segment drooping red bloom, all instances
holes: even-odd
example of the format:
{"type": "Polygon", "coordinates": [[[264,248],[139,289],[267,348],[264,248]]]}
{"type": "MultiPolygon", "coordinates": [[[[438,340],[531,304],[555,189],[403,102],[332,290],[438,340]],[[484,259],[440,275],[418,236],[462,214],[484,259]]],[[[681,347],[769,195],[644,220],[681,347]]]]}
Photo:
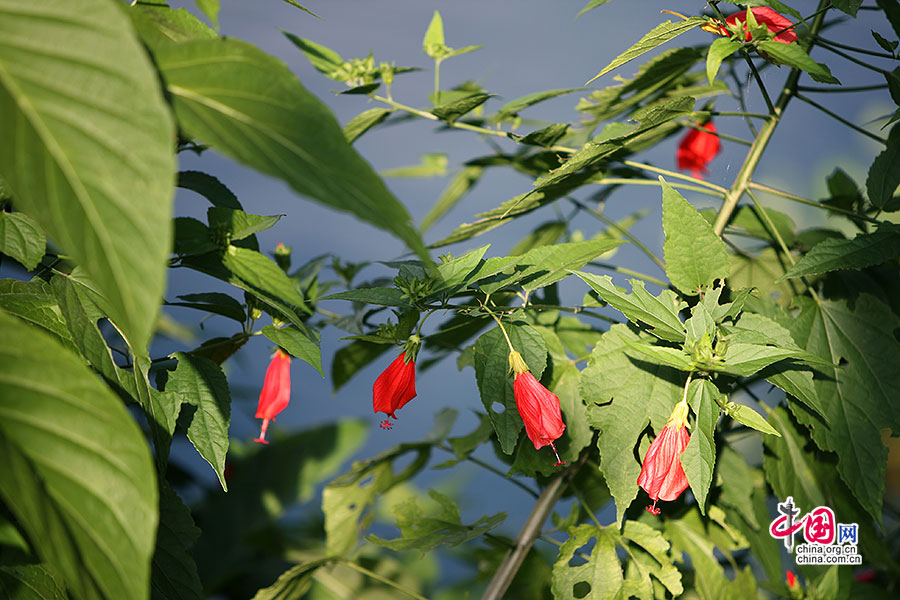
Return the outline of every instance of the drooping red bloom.
{"type": "Polygon", "coordinates": [[[554,441],[561,437],[566,427],[561,418],[559,398],[540,383],[529,370],[520,353],[512,351],[509,356],[510,369],[515,373],[513,388],[517,410],[524,423],[527,435],[537,450],[547,445],[551,446],[557,459],[556,467],[566,463],[559,458],[554,441]]]}
{"type": "Polygon", "coordinates": [[[677,404],[665,426],[651,444],[645,456],[637,484],[645,490],[653,501],[653,505],[646,508],[652,514],[657,515],[661,511],[656,506],[657,500],[673,501],[688,487],[688,482],[679,458],[690,440],[686,427],[688,405],[684,400],[677,404]]]}
{"type": "Polygon", "coordinates": [[[290,399],[290,356],[279,348],[274,354],[266,373],[260,396],[255,418],[263,419],[260,436],[253,441],[268,445],[265,436],[269,422],[275,420],[275,416],[287,407],[290,399]]]}
{"type": "Polygon", "coordinates": [[[718,136],[714,135],[717,131],[711,120],[702,126],[705,131],[692,129],[688,132],[679,144],[676,156],[679,170],[691,170],[696,178],[708,172],[706,165],[720,152],[720,141],[718,136]]]}
{"type": "MultiPolygon", "coordinates": [[[[415,383],[415,360],[411,358],[407,361],[407,352],[404,351],[383,371],[375,381],[373,387],[373,400],[374,412],[383,412],[391,418],[396,419],[395,412],[416,396],[415,383]]],[[[390,429],[392,425],[390,421],[386,419],[379,424],[385,429],[390,429]]]]}
{"type": "Polygon", "coordinates": [[[786,572],[786,580],[788,587],[789,587],[793,588],[796,584],[796,577],[793,573],[793,572],[789,570],[787,571],[786,572]]]}
{"type": "MultiPolygon", "coordinates": [[[[765,25],[771,34],[777,34],[773,40],[787,44],[792,43],[797,41],[797,36],[793,29],[785,29],[794,26],[792,22],[769,7],[755,7],[750,9],[759,26],[765,25]]],[[[726,17],[726,23],[732,25],[743,23],[743,29],[745,32],[745,39],[749,42],[752,38],[751,34],[746,24],[747,19],[746,11],[739,11],[726,17]]],[[[728,36],[728,32],[722,28],[721,33],[728,36]]]]}

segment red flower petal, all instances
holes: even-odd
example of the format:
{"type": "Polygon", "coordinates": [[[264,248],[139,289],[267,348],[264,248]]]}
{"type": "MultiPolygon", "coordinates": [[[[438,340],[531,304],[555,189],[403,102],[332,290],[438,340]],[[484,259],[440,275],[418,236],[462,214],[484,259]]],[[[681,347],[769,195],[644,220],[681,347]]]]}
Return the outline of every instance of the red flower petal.
{"type": "Polygon", "coordinates": [[[373,402],[374,412],[383,412],[392,418],[396,419],[394,412],[402,407],[416,396],[415,383],[415,362],[411,360],[407,364],[404,351],[378,376],[373,385],[373,402]]]}
{"type": "Polygon", "coordinates": [[[638,485],[646,491],[652,500],[658,500],[673,501],[689,486],[679,458],[690,440],[689,434],[683,425],[666,425],[652,443],[645,456],[640,475],[637,481],[638,485]]]}
{"type": "MultiPolygon", "coordinates": [[[[795,24],[769,7],[753,7],[751,11],[759,25],[766,25],[770,33],[774,34],[780,32],[773,40],[787,44],[797,41],[797,36],[793,29],[782,31],[795,24]]],[[[744,23],[746,20],[746,11],[740,11],[726,17],[726,21],[729,25],[733,25],[738,22],[744,23]]],[[[745,38],[748,42],[752,39],[751,35],[746,25],[743,28],[746,33],[745,38]]]]}
{"type": "Polygon", "coordinates": [[[274,354],[266,373],[263,386],[260,395],[255,418],[263,419],[263,423],[260,436],[254,440],[260,443],[267,444],[265,437],[268,422],[287,407],[290,399],[290,356],[279,349],[274,354]]]}
{"type": "Polygon", "coordinates": [[[566,427],[561,418],[559,398],[539,383],[532,373],[526,371],[516,374],[514,381],[514,395],[518,412],[525,425],[526,433],[536,449],[551,444],[562,435],[566,427]]]}
{"type": "Polygon", "coordinates": [[[706,131],[691,129],[680,142],[676,156],[679,170],[691,170],[694,176],[698,177],[707,172],[706,165],[720,152],[720,142],[719,137],[713,134],[718,131],[710,120],[703,127],[706,131]]]}

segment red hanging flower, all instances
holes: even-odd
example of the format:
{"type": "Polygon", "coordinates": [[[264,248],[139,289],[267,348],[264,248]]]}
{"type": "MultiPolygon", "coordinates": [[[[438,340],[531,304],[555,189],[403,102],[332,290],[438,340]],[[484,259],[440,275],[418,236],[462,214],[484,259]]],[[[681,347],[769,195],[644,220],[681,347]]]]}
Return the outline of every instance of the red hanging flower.
{"type": "Polygon", "coordinates": [[[547,445],[551,446],[557,459],[556,467],[566,463],[560,459],[554,443],[563,433],[566,427],[561,418],[559,398],[538,382],[519,353],[511,350],[509,357],[510,368],[514,373],[514,396],[518,412],[525,425],[526,433],[536,450],[547,445]]]}
{"type": "Polygon", "coordinates": [[[266,373],[255,417],[263,419],[260,436],[253,441],[268,445],[265,436],[269,422],[275,420],[275,416],[287,407],[290,399],[290,356],[279,348],[274,354],[266,373]]]}
{"type": "MultiPolygon", "coordinates": [[[[396,419],[395,411],[401,408],[417,395],[415,387],[415,360],[420,342],[419,336],[413,335],[408,340],[404,350],[379,376],[375,381],[373,387],[373,402],[374,412],[383,412],[391,418],[396,419]]],[[[384,429],[392,429],[392,423],[386,419],[379,424],[384,429]]]]}
{"type": "Polygon", "coordinates": [[[696,178],[708,172],[706,165],[720,152],[720,141],[718,136],[714,135],[717,131],[711,120],[702,126],[705,131],[691,129],[680,142],[676,156],[679,170],[691,170],[696,178]]]}
{"type": "Polygon", "coordinates": [[[660,511],[656,506],[657,500],[673,501],[689,486],[680,460],[680,456],[689,442],[690,436],[686,429],[688,406],[684,400],[677,404],[664,428],[654,440],[646,453],[637,483],[648,493],[654,504],[646,508],[651,514],[658,515],[660,511]]]}
{"type": "MultiPolygon", "coordinates": [[[[771,34],[777,34],[773,40],[787,44],[796,42],[798,38],[793,28],[787,29],[795,24],[772,9],[768,7],[755,7],[750,9],[759,26],[765,25],[771,34]]],[[[747,42],[753,38],[746,24],[747,19],[746,11],[739,11],[726,17],[726,23],[733,25],[743,23],[743,29],[747,42]]],[[[728,36],[728,32],[723,28],[721,33],[728,36]]]]}

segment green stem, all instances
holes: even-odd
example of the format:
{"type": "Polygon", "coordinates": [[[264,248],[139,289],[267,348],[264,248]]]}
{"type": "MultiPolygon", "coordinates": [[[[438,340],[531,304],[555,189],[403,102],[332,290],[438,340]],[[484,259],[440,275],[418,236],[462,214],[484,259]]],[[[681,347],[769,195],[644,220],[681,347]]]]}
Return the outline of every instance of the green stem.
{"type": "Polygon", "coordinates": [[[435,106],[440,106],[440,69],[441,59],[435,59],[434,87],[434,102],[435,106]]]}
{"type": "Polygon", "coordinates": [[[879,220],[849,210],[834,206],[827,205],[765,185],[750,181],[748,187],[800,203],[833,212],[845,215],[875,224],[879,223],[879,220]]]}
{"type": "Polygon", "coordinates": [[[499,130],[493,130],[465,123],[457,122],[444,122],[432,113],[420,110],[379,95],[372,95],[372,98],[400,110],[434,121],[438,121],[449,127],[459,129],[467,130],[489,135],[510,139],[506,132],[499,130]]]}
{"type": "Polygon", "coordinates": [[[483,303],[481,303],[482,309],[490,315],[495,321],[499,327],[504,336],[504,337],[507,342],[510,352],[514,352],[515,350],[507,333],[499,318],[483,303]]]}
{"type": "MultiPolygon", "coordinates": [[[[604,178],[593,183],[599,184],[618,185],[645,185],[661,187],[662,183],[657,180],[647,179],[621,178],[604,178]]],[[[670,186],[677,189],[684,189],[720,198],[724,197],[724,193],[720,193],[705,187],[696,186],[688,184],[671,183],[670,186]]]]}
{"type": "Polygon", "coordinates": [[[339,562],[355,570],[372,579],[380,582],[391,587],[408,596],[417,600],[428,600],[427,598],[383,576],[346,559],[343,559],[339,562]]]}
{"type": "Polygon", "coordinates": [[[746,48],[742,48],[741,52],[753,75],[759,87],[768,108],[770,115],[775,113],[775,108],[762,80],[761,77],[746,48]]]}
{"type": "Polygon", "coordinates": [[[887,144],[887,140],[868,131],[862,128],[848,120],[840,116],[818,103],[798,92],[794,95],[799,99],[805,102],[845,125],[866,136],[885,145],[887,144]]]}
{"type": "Polygon", "coordinates": [[[664,169],[643,163],[628,160],[624,160],[623,164],[636,168],[668,176],[674,178],[688,181],[696,185],[702,186],[717,191],[724,197],[728,191],[723,187],[705,181],[701,179],[673,171],[664,169]]]}
{"type": "Polygon", "coordinates": [[[894,60],[898,58],[894,56],[883,52],[869,50],[840,43],[825,39],[817,35],[816,38],[821,44],[832,46],[862,54],[894,60]]]}
{"type": "Polygon", "coordinates": [[[543,525],[562,493],[565,483],[574,476],[587,459],[589,453],[585,450],[576,464],[556,474],[542,491],[525,523],[517,536],[515,549],[508,551],[484,593],[481,600],[501,600],[515,576],[527,554],[540,534],[543,525]]]}
{"type": "Polygon", "coordinates": [[[797,86],[797,90],[803,92],[826,93],[834,93],[857,92],[879,90],[888,88],[887,84],[873,84],[873,85],[849,87],[840,87],[808,86],[797,86]]]}
{"type": "MultiPolygon", "coordinates": [[[[794,94],[801,73],[800,69],[793,69],[789,75],[769,118],[762,127],[755,139],[733,184],[727,193],[714,223],[713,229],[720,237],[740,200],[746,190],[765,149],[773,134],[787,105],[794,94]]],[[[814,36],[822,26],[824,13],[819,10],[810,30],[814,36]]],[[[819,9],[824,8],[830,0],[820,0],[819,9]]]]}
{"type": "Polygon", "coordinates": [[[711,116],[737,116],[755,118],[764,120],[768,118],[769,115],[758,113],[754,113],[739,111],[717,111],[714,110],[710,111],[696,111],[695,114],[707,113],[711,116]]]}
{"type": "Polygon", "coordinates": [[[748,187],[747,192],[759,216],[785,256],[792,267],[795,263],[790,251],[777,228],[764,208],[752,190],[748,187]]]}
{"type": "Polygon", "coordinates": [[[879,68],[858,59],[850,55],[843,52],[817,37],[815,39],[821,42],[821,47],[858,65],[883,75],[888,75],[889,71],[879,68]]]}

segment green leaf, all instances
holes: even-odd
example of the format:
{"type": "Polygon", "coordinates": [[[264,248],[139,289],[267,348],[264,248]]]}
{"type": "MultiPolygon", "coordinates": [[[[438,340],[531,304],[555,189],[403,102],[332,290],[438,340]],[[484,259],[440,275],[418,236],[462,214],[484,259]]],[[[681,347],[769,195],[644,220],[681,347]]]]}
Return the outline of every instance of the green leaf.
{"type": "Polygon", "coordinates": [[[688,391],[688,400],[697,418],[687,446],[683,452],[680,459],[692,491],[702,514],[706,514],[706,504],[716,462],[716,451],[714,435],[720,411],[717,399],[720,395],[718,388],[707,379],[699,379],[691,382],[688,391]]]}
{"type": "MultiPolygon", "coordinates": [[[[754,489],[763,488],[761,475],[759,471],[751,468],[741,454],[728,445],[723,445],[719,453],[716,469],[717,484],[721,490],[718,502],[725,506],[730,506],[738,512],[748,525],[755,529],[759,529],[760,525],[752,506],[748,505],[748,501],[753,495],[754,489]]],[[[775,436],[763,438],[764,443],[779,439],[775,436]]]]}
{"type": "Polygon", "coordinates": [[[5,254],[15,259],[29,270],[34,270],[37,265],[43,257],[46,249],[46,236],[35,221],[23,213],[0,211],[0,254],[5,254]]]}
{"type": "MultiPolygon", "coordinates": [[[[894,53],[900,44],[897,40],[891,41],[887,39],[876,31],[871,30],[871,34],[880,47],[889,53],[894,53]]],[[[893,92],[891,96],[894,96],[893,92]]]]}
{"type": "Polygon", "coordinates": [[[286,31],[281,32],[296,46],[301,50],[316,70],[333,79],[344,80],[334,75],[341,70],[345,62],[338,53],[331,49],[310,40],[302,38],[286,31]]]}
{"type": "Polygon", "coordinates": [[[837,270],[850,269],[859,269],[883,263],[900,255],[900,227],[889,223],[882,223],[874,233],[861,233],[851,240],[839,239],[827,239],[814,247],[783,275],[781,279],[800,277],[820,274],[837,270]]]}
{"type": "Polygon", "coordinates": [[[789,407],[800,422],[811,428],[811,435],[818,446],[824,450],[837,452],[839,459],[837,470],[863,508],[880,523],[887,451],[880,437],[880,431],[886,428],[900,434],[900,409],[894,400],[900,393],[900,344],[892,333],[900,327],[900,320],[881,300],[862,292],[851,303],[846,300],[824,300],[819,304],[804,303],[800,314],[791,328],[794,339],[808,350],[842,367],[821,369],[827,377],[816,381],[816,391],[827,421],[827,425],[795,403],[789,407]]]}
{"type": "Polygon", "coordinates": [[[661,583],[675,598],[683,592],[681,576],[674,564],[669,544],[660,532],[643,523],[630,520],[625,522],[622,533],[613,527],[598,528],[592,525],[582,524],[570,530],[570,537],[560,548],[559,555],[553,567],[552,593],[555,600],[573,600],[586,597],[596,600],[611,600],[628,597],[653,598],[654,583],[661,583]],[[617,545],[633,558],[624,577],[619,560],[617,545]],[[591,539],[596,540],[585,562],[572,566],[574,560],[582,561],[583,553],[576,559],[576,553],[582,547],[590,544],[591,539]],[[651,574],[656,581],[651,580],[651,574]]]}
{"type": "Polygon", "coordinates": [[[743,255],[733,254],[729,255],[730,272],[729,283],[733,289],[744,288],[758,288],[760,296],[770,300],[774,299],[782,306],[789,306],[797,293],[789,281],[779,281],[781,276],[787,271],[788,266],[781,253],[770,247],[755,255],[743,255]]]}
{"type": "Polygon", "coordinates": [[[232,242],[244,239],[256,233],[273,227],[283,215],[264,216],[247,214],[240,210],[223,207],[211,207],[206,210],[209,226],[214,235],[227,234],[232,242]]]}
{"type": "Polygon", "coordinates": [[[664,340],[683,343],[685,336],[684,325],[677,315],[685,305],[671,290],[664,290],[656,297],[646,291],[644,282],[634,279],[628,280],[632,287],[632,294],[627,294],[624,289],[614,285],[610,276],[598,276],[590,273],[576,272],[575,274],[588,284],[602,299],[625,315],[630,321],[650,326],[650,333],[664,340]]]}
{"type": "Polygon", "coordinates": [[[593,427],[600,430],[598,445],[601,455],[600,469],[616,502],[617,523],[621,523],[626,510],[638,493],[637,481],[641,468],[640,463],[634,457],[634,447],[649,422],[657,433],[664,427],[677,401],[681,399],[685,375],[667,366],[631,360],[625,353],[631,343],[654,340],[649,334],[638,334],[624,325],[617,324],[612,326],[597,343],[581,376],[581,393],[583,398],[597,405],[588,407],[588,418],[593,427]]]}
{"type": "Polygon", "coordinates": [[[365,537],[367,541],[396,551],[415,549],[425,553],[441,545],[453,547],[479,537],[500,525],[506,519],[506,514],[501,512],[491,516],[483,516],[475,523],[468,525],[462,523],[458,508],[452,499],[430,488],[429,495],[438,505],[438,511],[427,511],[422,508],[415,497],[394,506],[391,511],[397,516],[397,526],[401,531],[402,537],[390,540],[371,534],[365,537]]]}
{"type": "Polygon", "coordinates": [[[840,81],[832,75],[827,66],[816,62],[810,58],[806,51],[802,49],[798,43],[787,44],[772,40],[765,40],[758,43],[758,48],[774,59],[791,67],[805,71],[817,82],[840,85],[840,81]]]}
{"type": "Polygon", "coordinates": [[[438,290],[445,290],[455,288],[461,285],[472,275],[476,272],[476,267],[480,265],[483,257],[490,245],[486,245],[482,247],[469,252],[461,257],[451,259],[438,265],[436,276],[438,290]]]}
{"type": "Polygon", "coordinates": [[[590,261],[622,244],[623,240],[601,238],[599,239],[537,247],[520,256],[517,261],[515,273],[508,278],[501,279],[494,283],[484,284],[480,286],[483,291],[489,294],[518,283],[527,293],[564,279],[572,270],[581,268],[590,261]]]}
{"type": "Polygon", "coordinates": [[[610,1],[611,0],[590,0],[586,6],[576,15],[576,18],[580,17],[583,14],[593,9],[610,1]]]}
{"type": "Polygon", "coordinates": [[[667,21],[655,27],[627,50],[618,56],[608,65],[601,70],[595,77],[588,81],[586,85],[608,72],[657,47],[679,35],[707,22],[705,17],[691,17],[685,20],[675,22],[667,21]]]}
{"type": "Polygon", "coordinates": [[[703,287],[712,287],[715,279],[725,279],[729,274],[728,254],[724,243],[714,232],[709,224],[692,205],[687,202],[681,194],[674,189],[660,176],[663,194],[663,227],[665,234],[664,252],[667,275],[674,286],[687,295],[697,295],[703,287]]]}
{"type": "Polygon", "coordinates": [[[565,136],[568,131],[569,125],[564,123],[555,123],[543,128],[532,132],[518,139],[519,143],[524,144],[546,147],[550,147],[557,143],[561,138],[565,136]]]}
{"type": "Polygon", "coordinates": [[[192,552],[192,548],[201,532],[194,524],[191,513],[166,481],[160,486],[160,503],[159,510],[160,518],[155,551],[152,564],[151,595],[152,600],[201,600],[205,597],[192,552]]]}
{"type": "Polygon", "coordinates": [[[304,299],[298,291],[294,281],[289,278],[277,264],[260,253],[249,249],[229,245],[222,262],[235,276],[259,292],[280,302],[299,307],[307,310],[304,299]]]}
{"type": "Polygon", "coordinates": [[[440,119],[448,122],[452,122],[481,105],[494,95],[485,93],[476,93],[433,108],[430,112],[440,119]]]}
{"type": "Polygon", "coordinates": [[[190,42],[152,49],[171,97],[179,123],[190,134],[210,144],[227,156],[287,182],[298,192],[336,209],[349,212],[361,219],[396,235],[427,261],[427,254],[419,236],[411,225],[408,213],[364,160],[350,146],[331,112],[306,90],[282,62],[247,43],[231,38],[190,42]]]}
{"type": "Polygon", "coordinates": [[[855,18],[863,0],[833,0],[832,4],[836,8],[855,18]]]}
{"type": "Polygon", "coordinates": [[[242,304],[227,294],[214,292],[212,293],[201,293],[178,296],[178,298],[185,302],[167,302],[166,306],[178,306],[196,309],[224,316],[234,320],[240,323],[244,323],[246,316],[242,304]]]}
{"type": "MultiPolygon", "coordinates": [[[[517,411],[513,390],[513,378],[509,373],[508,355],[510,351],[502,331],[498,328],[494,328],[479,337],[475,345],[474,354],[474,363],[477,382],[482,402],[490,418],[504,454],[511,454],[515,448],[523,422],[517,411]]],[[[540,379],[547,362],[547,352],[545,343],[540,333],[528,325],[508,321],[504,326],[514,349],[521,353],[535,378],[540,379]]]]}
{"type": "MultiPolygon", "coordinates": [[[[730,226],[744,229],[748,234],[777,244],[777,241],[770,231],[765,219],[761,217],[755,206],[741,206],[730,222],[730,226]]],[[[775,226],[776,230],[784,242],[790,247],[797,238],[796,227],[793,221],[787,214],[771,209],[765,209],[765,213],[775,226]]]]}
{"type": "Polygon", "coordinates": [[[826,504],[826,498],[818,481],[815,453],[807,449],[807,440],[792,421],[789,414],[784,408],[779,407],[770,413],[769,421],[784,434],[778,437],[767,437],[763,439],[765,450],[763,463],[766,480],[779,500],[783,500],[790,496],[794,496],[795,504],[809,510],[817,506],[826,504]]]}
{"type": "Polygon", "coordinates": [[[405,177],[409,178],[418,177],[426,178],[446,175],[448,162],[447,155],[443,153],[427,153],[423,155],[419,164],[382,170],[380,174],[385,177],[405,177]]]}
{"type": "Polygon", "coordinates": [[[578,91],[584,90],[584,88],[568,88],[564,89],[557,89],[533,93],[527,95],[508,102],[501,107],[493,118],[493,120],[500,121],[518,116],[518,113],[531,106],[552,98],[578,91]]]}
{"type": "Polygon", "coordinates": [[[423,41],[423,52],[430,57],[436,59],[443,58],[448,50],[445,45],[443,25],[442,19],[439,12],[436,9],[426,31],[423,41]]]}
{"type": "Polygon", "coordinates": [[[149,589],[150,571],[157,521],[157,494],[153,464],[143,435],[120,400],[85,366],[82,360],[38,329],[0,312],[0,326],[4,333],[4,344],[0,345],[0,455],[0,494],[39,557],[59,572],[72,595],[79,599],[100,598],[147,599],[149,589]]]}
{"type": "Polygon", "coordinates": [[[731,55],[740,47],[741,43],[735,39],[722,37],[715,39],[708,49],[706,63],[706,73],[710,84],[712,85],[714,81],[723,59],[731,55]]]}
{"type": "Polygon", "coordinates": [[[484,169],[477,166],[467,166],[458,172],[443,191],[437,201],[422,220],[419,227],[423,233],[454,207],[459,201],[480,179],[484,169]]]}
{"type": "Polygon", "coordinates": [[[185,9],[172,10],[163,2],[151,3],[139,2],[130,6],[127,12],[131,19],[135,29],[143,42],[149,46],[173,42],[177,43],[197,39],[209,39],[217,37],[216,32],[185,9]]]}
{"type": "Polygon", "coordinates": [[[0,566],[0,593],[10,600],[69,600],[65,587],[44,564],[20,564],[16,565],[0,566]]]}
{"type": "Polygon", "coordinates": [[[715,369],[716,371],[740,375],[747,377],[771,364],[783,359],[796,357],[801,353],[796,350],[764,345],[736,342],[729,344],[726,351],[723,364],[715,369]]]}
{"type": "Polygon", "coordinates": [[[217,29],[219,28],[218,19],[218,13],[220,9],[219,0],[194,0],[199,10],[209,19],[213,26],[217,29]]]}
{"type": "Polygon", "coordinates": [[[354,463],[353,469],[325,487],[322,497],[322,510],[325,516],[326,552],[333,557],[349,553],[358,544],[360,528],[365,528],[371,519],[370,509],[376,498],[396,485],[412,477],[427,464],[431,447],[431,442],[423,442],[399,445],[371,459],[354,463]],[[411,453],[414,459],[398,473],[394,473],[394,461],[411,453]]]}
{"type": "Polygon", "coordinates": [[[177,187],[193,191],[207,199],[214,206],[241,210],[242,208],[237,198],[230,189],[214,176],[198,171],[180,171],[178,174],[177,187]]]}
{"type": "Polygon", "coordinates": [[[25,282],[12,279],[0,279],[0,309],[25,321],[42,328],[56,337],[58,341],[72,350],[76,348],[51,287],[41,280],[37,278],[29,282],[25,282]]]}
{"type": "Polygon", "coordinates": [[[900,172],[895,168],[900,160],[900,126],[891,128],[886,149],[876,157],[869,169],[866,185],[868,197],[873,206],[879,209],[884,209],[892,199],[900,182],[900,172]]]}
{"type": "Polygon", "coordinates": [[[775,429],[757,412],[748,406],[731,403],[725,405],[725,412],[733,419],[746,426],[766,434],[778,437],[782,435],[775,429]]]}
{"type": "Polygon", "coordinates": [[[113,3],[88,0],[55,0],[27,6],[16,0],[0,0],[0,40],[0,112],[6,116],[0,123],[0,171],[16,200],[16,207],[33,218],[48,235],[87,272],[108,301],[111,319],[117,324],[133,348],[140,353],[151,338],[166,280],[166,264],[171,241],[169,224],[175,167],[172,148],[175,131],[159,85],[159,80],[124,11],[113,3]],[[65,56],[35,50],[36,40],[64,40],[65,56]]]}
{"type": "Polygon", "coordinates": [[[228,431],[230,423],[230,411],[231,399],[226,378],[218,364],[204,357],[178,352],[172,355],[179,361],[176,370],[169,375],[165,390],[179,395],[183,403],[190,404],[196,408],[187,430],[187,436],[199,453],[210,465],[217,475],[224,491],[229,490],[224,474],[226,456],[229,444],[228,431]]]}
{"type": "Polygon", "coordinates": [[[331,376],[335,392],[345,384],[361,369],[390,349],[388,345],[364,341],[355,341],[335,352],[332,364],[331,376]]]}
{"type": "Polygon", "coordinates": [[[320,335],[318,329],[307,327],[300,328],[296,325],[279,328],[271,326],[265,326],[262,331],[264,336],[281,347],[294,357],[303,360],[318,370],[324,378],[324,374],[321,364],[320,335]]]}
{"type": "Polygon", "coordinates": [[[259,589],[251,600],[281,600],[303,597],[313,585],[316,572],[319,568],[329,563],[333,559],[325,558],[293,566],[283,573],[279,577],[271,586],[259,589]]]}
{"type": "Polygon", "coordinates": [[[629,342],[627,350],[631,355],[637,355],[640,360],[647,360],[680,370],[690,372],[696,370],[691,357],[682,350],[664,346],[659,346],[648,343],[629,342]]]}
{"type": "Polygon", "coordinates": [[[297,2],[297,0],[282,0],[286,3],[307,13],[314,17],[321,18],[317,15],[297,2]]]}
{"type": "Polygon", "coordinates": [[[352,119],[344,126],[343,131],[344,135],[348,142],[352,144],[358,138],[369,130],[386,120],[390,115],[392,111],[381,108],[372,108],[361,113],[352,119]]]}
{"type": "Polygon", "coordinates": [[[405,296],[401,290],[393,287],[382,287],[380,288],[359,288],[333,294],[319,298],[319,300],[328,300],[337,299],[354,301],[383,306],[393,306],[403,308],[410,308],[409,299],[405,296]]]}

